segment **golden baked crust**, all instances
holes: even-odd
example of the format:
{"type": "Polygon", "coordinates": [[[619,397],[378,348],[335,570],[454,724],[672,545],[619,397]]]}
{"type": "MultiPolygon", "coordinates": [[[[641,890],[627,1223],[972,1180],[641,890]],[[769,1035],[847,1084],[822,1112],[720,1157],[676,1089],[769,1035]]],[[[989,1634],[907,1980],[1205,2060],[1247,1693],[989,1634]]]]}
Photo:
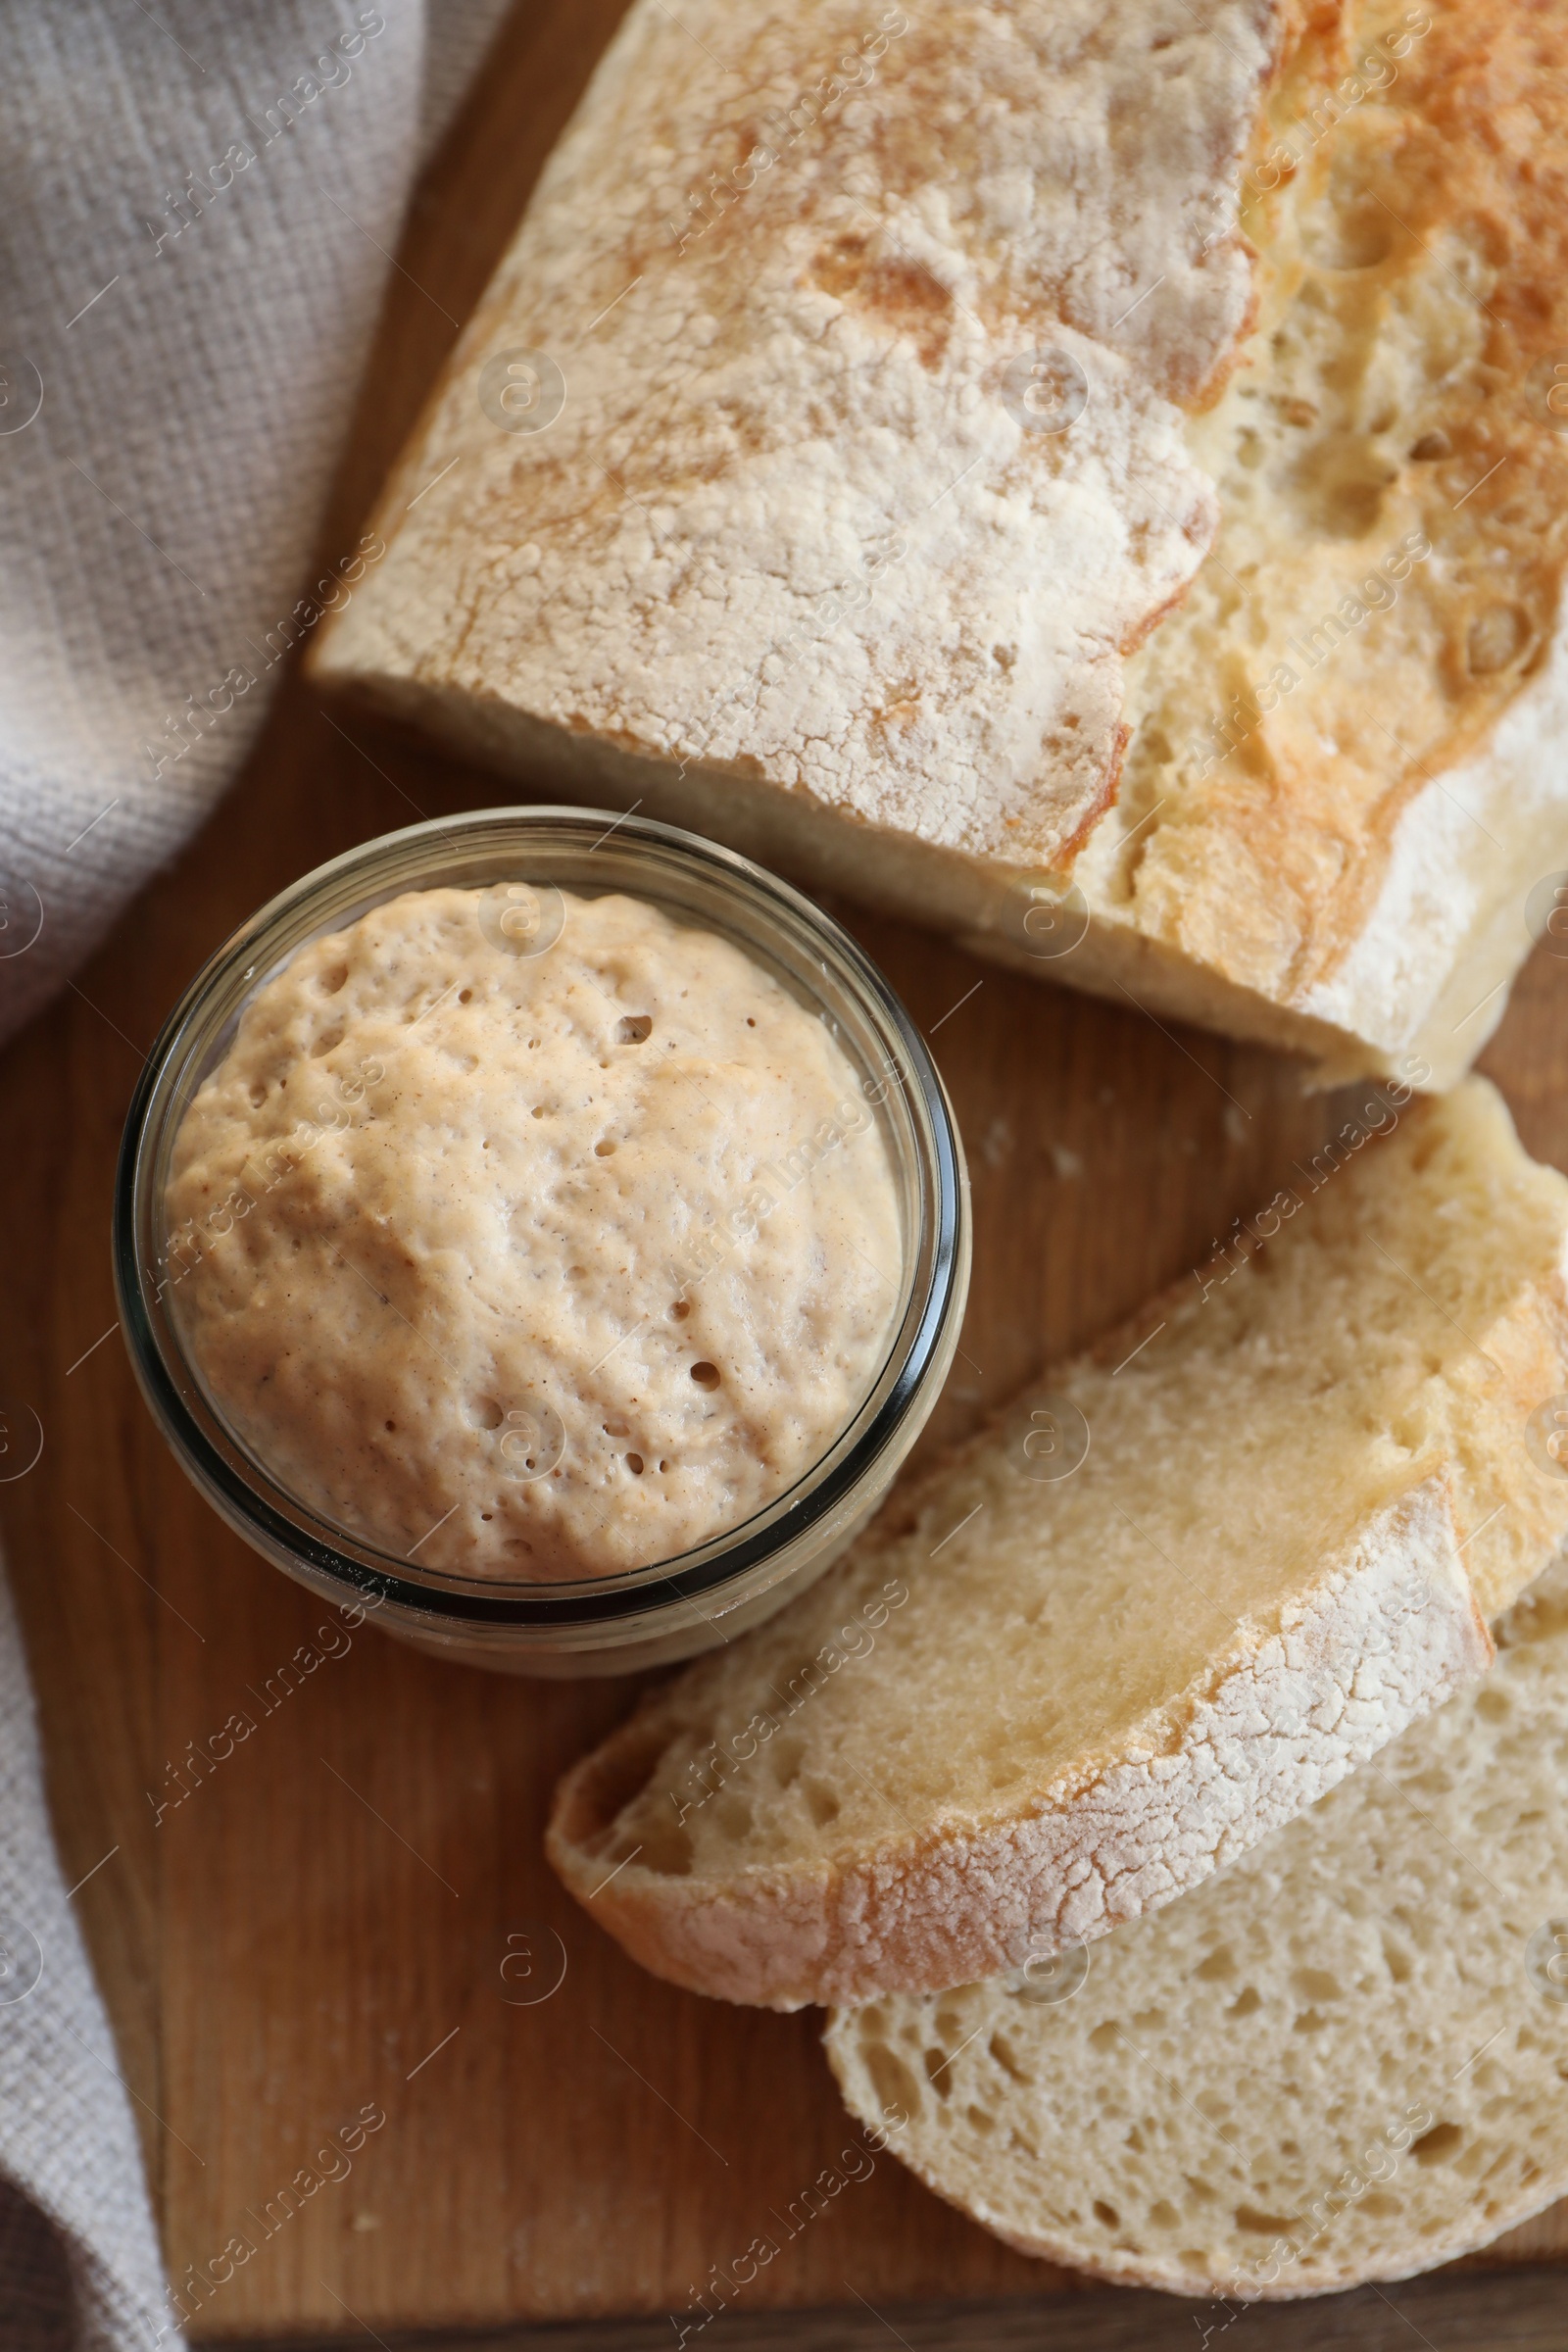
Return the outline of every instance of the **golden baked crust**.
{"type": "Polygon", "coordinates": [[[1263,318],[1227,392],[1228,415],[1204,444],[1219,475],[1228,521],[1177,625],[1150,648],[1141,722],[1153,740],[1132,752],[1126,822],[1164,803],[1140,839],[1125,914],[1141,929],[1239,984],[1304,1006],[1367,930],[1404,811],[1435,778],[1456,771],[1544,666],[1556,632],[1568,524],[1568,421],[1548,408],[1552,361],[1568,349],[1568,10],[1496,4],[1365,10],[1308,37],[1275,94],[1244,180],[1244,217],[1263,255],[1263,318]],[[1200,643],[1211,657],[1202,724],[1182,737],[1199,706],[1176,679],[1200,643]],[[1246,513],[1242,481],[1262,441],[1273,492],[1262,514],[1246,513]]]}

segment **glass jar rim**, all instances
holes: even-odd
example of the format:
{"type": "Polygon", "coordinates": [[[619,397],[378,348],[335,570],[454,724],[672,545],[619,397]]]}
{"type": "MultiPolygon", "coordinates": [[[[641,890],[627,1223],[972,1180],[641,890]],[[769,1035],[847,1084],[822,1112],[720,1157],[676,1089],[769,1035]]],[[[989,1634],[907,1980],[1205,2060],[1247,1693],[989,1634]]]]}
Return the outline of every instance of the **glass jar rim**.
{"type": "Polygon", "coordinates": [[[924,1374],[963,1307],[966,1199],[961,1149],[942,1079],[918,1030],[879,966],[832,917],[788,883],[719,843],[634,813],[543,804],[480,809],[429,820],[364,842],[300,877],[256,911],[206,961],[180,996],[149,1053],[127,1112],[115,1187],[112,1255],[121,1319],[138,1385],[182,1466],[228,1521],[255,1535],[263,1551],[295,1559],[367,1608],[386,1602],[457,1624],[556,1628],[608,1624],[681,1604],[697,1609],[787,1550],[841,1507],[895,1439],[917,1398],[924,1374]],[[815,969],[836,972],[880,1044],[906,1108],[919,1178],[920,1232],[912,1242],[916,1278],[878,1375],[837,1440],[797,1480],[747,1520],[669,1559],[596,1578],[523,1582],[419,1568],[348,1537],[292,1494],[233,1438],[206,1397],[166,1307],[149,1235],[163,1236],[161,1186],[153,1182],[186,1104],[179,1086],[207,1047],[211,1068],[249,999],[306,941],[407,890],[441,886],[440,854],[523,863],[549,841],[567,856],[597,852],[611,837],[674,870],[698,867],[782,938],[804,935],[815,969]],[[203,1014],[220,992],[232,1001],[217,1028],[200,1029],[203,1014]],[[364,897],[330,908],[335,893],[363,878],[364,897]],[[317,906],[330,909],[313,931],[307,918],[317,906]],[[289,933],[281,954],[268,949],[289,933]]]}

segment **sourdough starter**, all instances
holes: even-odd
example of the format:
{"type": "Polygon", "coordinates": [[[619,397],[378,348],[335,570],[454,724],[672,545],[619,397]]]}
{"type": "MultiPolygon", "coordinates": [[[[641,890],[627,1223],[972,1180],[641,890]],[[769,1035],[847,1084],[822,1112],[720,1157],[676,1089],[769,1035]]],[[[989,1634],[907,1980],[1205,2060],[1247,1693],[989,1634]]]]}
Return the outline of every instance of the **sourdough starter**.
{"type": "Polygon", "coordinates": [[[898,1194],[880,1130],[849,1060],[823,1023],[736,947],[630,898],[545,894],[545,923],[512,919],[506,886],[411,892],[304,949],[259,991],[177,1133],[168,1198],[175,1323],[213,1402],[241,1444],[299,1500],[349,1532],[424,1569],[519,1581],[594,1578],[662,1561],[738,1525],[798,1481],[836,1441],[880,1372],[892,1342],[902,1266],[898,1194]]]}

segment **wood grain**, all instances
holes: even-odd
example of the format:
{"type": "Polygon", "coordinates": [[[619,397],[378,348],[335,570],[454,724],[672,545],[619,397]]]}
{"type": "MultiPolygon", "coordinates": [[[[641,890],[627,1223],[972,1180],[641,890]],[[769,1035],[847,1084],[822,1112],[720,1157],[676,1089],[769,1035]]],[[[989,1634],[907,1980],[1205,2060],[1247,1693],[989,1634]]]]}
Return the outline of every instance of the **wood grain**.
{"type": "MultiPolygon", "coordinates": [[[[259,2249],[200,2309],[196,2333],[228,2336],[466,2328],[681,2311],[711,2266],[738,2254],[852,2139],[816,2045],[814,2022],[710,2005],[642,1977],[565,1897],[541,1860],[539,1828],[553,1776],[624,1708],[627,1686],[527,1687],[434,1663],[365,1630],[344,1649],[327,1611],[242,1547],[188,1489],[138,1402],[114,1324],[107,1235],[117,1136],[143,1053],[191,969],[266,896],[340,849],[410,820],[514,796],[379,725],[324,709],[289,678],[237,789],[179,863],[147,890],[76,983],[0,1060],[0,1218],[10,1269],[0,1297],[4,1390],[39,1412],[47,1442],[37,1469],[0,1494],[11,1569],[35,1667],[67,1879],[103,1864],[77,1898],[113,2011],[176,2280],[245,2232],[259,2249]],[[169,1763],[243,1708],[258,1729],[187,1800],[154,1821],[169,1763]],[[288,1697],[268,1698],[269,1678],[325,1623],[335,1651],[288,1697]],[[263,2236],[267,2208],[303,2166],[335,2174],[263,2236]],[[347,2159],[318,2154],[368,2105],[386,2119],[347,2159]],[[501,1968],[527,1938],[547,1999],[501,1968]]],[[[1268,1195],[1337,1116],[1284,1062],[987,967],[916,931],[838,907],[905,993],[950,1082],[973,1167],[977,1262],[962,1357],[925,1445],[955,1437],[1043,1360],[1087,1339],[1205,1255],[1231,1217],[1268,1195]]],[[[873,2344],[895,2329],[910,2342],[1190,2343],[1188,2307],[1087,2288],[1008,2252],[884,2160],[793,2239],[710,2343],[873,2344]]],[[[346,465],[320,536],[323,558],[347,546],[451,339],[443,312],[469,308],[619,7],[616,0],[541,0],[510,24],[474,101],[416,200],[346,465]]],[[[1568,1167],[1568,964],[1536,957],[1488,1058],[1535,1152],[1568,1167]]],[[[1546,2344],[1548,2272],[1400,2289],[1408,2321],[1370,2296],[1341,2299],[1336,2340],[1372,2345],[1464,2315],[1447,2343],[1546,2344]]],[[[1316,2343],[1325,2319],[1256,2312],[1247,2322],[1257,2344],[1316,2343]]],[[[1489,2262],[1568,2252],[1561,2213],[1517,2233],[1489,2262]]],[[[663,2321],[557,2340],[605,2347],[670,2340],[663,2321]]]]}
{"type": "MultiPolygon", "coordinates": [[[[1142,2291],[876,2305],[857,2296],[845,2308],[722,2317],[702,2337],[703,2352],[886,2352],[890,2342],[902,2341],[907,2352],[1202,2352],[1201,2328],[1217,2319],[1213,2308],[1142,2291]]],[[[1438,2277],[1297,2305],[1256,2307],[1245,2315],[1246,2335],[1231,2340],[1235,2352],[1315,2352],[1328,2342],[1345,2352],[1409,2352],[1418,2342],[1440,2352],[1564,2352],[1568,2331],[1560,2275],[1540,2272],[1438,2277]]],[[[645,2320],[384,2338],[387,2352],[670,2352],[668,2321],[645,2320]]],[[[298,2343],[295,2352],[323,2352],[341,2338],[298,2343]]]]}

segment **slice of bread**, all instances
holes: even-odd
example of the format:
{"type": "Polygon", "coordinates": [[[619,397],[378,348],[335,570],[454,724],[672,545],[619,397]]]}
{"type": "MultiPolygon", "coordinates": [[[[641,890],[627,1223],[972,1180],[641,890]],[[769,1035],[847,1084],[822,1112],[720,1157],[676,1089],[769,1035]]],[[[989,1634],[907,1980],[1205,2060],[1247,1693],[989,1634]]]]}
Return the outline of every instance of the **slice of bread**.
{"type": "Polygon", "coordinates": [[[314,666],[555,793],[666,814],[813,879],[926,919],[1021,967],[1315,1056],[1325,1072],[1398,1071],[1444,1087],[1481,1047],[1531,940],[1531,888],[1568,865],[1568,630],[1560,617],[1568,483],[1568,12],[1492,0],[1290,0],[955,1],[932,17],[831,0],[634,1],[375,515],[386,549],[318,640],[314,666]]]}
{"type": "Polygon", "coordinates": [[[1270,1203],[1236,1246],[1093,1355],[1071,1363],[889,1507],[828,1578],[771,1622],[665,1685],[561,1784],[548,1839],[553,1863],[594,1915],[652,1970],[698,1990],[781,2007],[958,1984],[1106,1930],[1171,1899],[1298,1811],[1491,1659],[1485,1623],[1541,1571],[1568,1529],[1568,1481],[1541,1470],[1538,1417],[1568,1386],[1568,1181],[1527,1159],[1495,1091],[1475,1079],[1442,1101],[1380,1105],[1387,1134],[1270,1203]]]}
{"type": "Polygon", "coordinates": [[[1485,2244],[1568,2191],[1568,1567],[1557,1564],[1503,1621],[1493,1673],[1407,1731],[1379,1759],[1188,1899],[1065,1961],[925,1999],[893,1998],[832,2018],[825,2044],[849,2105],[930,2185],[1020,2249],[1122,2281],[1241,2300],[1307,2295],[1413,2274],[1485,2244]]]}

